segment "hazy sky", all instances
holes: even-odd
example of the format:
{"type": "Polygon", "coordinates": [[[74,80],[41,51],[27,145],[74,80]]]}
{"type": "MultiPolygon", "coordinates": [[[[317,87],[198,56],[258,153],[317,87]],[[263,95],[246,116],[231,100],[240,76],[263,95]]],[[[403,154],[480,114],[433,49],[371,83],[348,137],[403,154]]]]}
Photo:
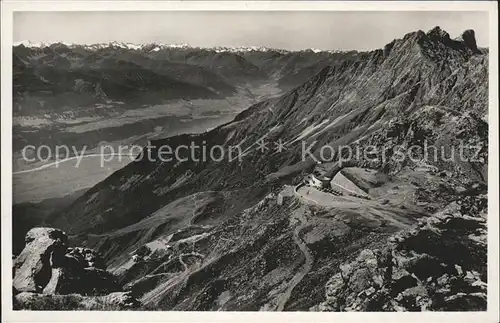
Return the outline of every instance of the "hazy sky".
{"type": "Polygon", "coordinates": [[[53,42],[60,41],[85,44],[114,41],[137,43],[157,42],[166,44],[173,43],[187,43],[193,46],[247,46],[252,45],[295,50],[306,48],[329,49],[353,49],[362,50],[379,48],[395,38],[400,38],[406,33],[420,29],[426,31],[437,25],[450,33],[451,37],[457,37],[464,29],[475,29],[478,46],[488,46],[488,12],[435,11],[431,12],[353,12],[297,12],[264,12],[260,11],[248,12],[239,11],[223,12],[171,12],[162,12],[17,12],[14,16],[14,42],[25,40],[37,42],[53,42]]]}

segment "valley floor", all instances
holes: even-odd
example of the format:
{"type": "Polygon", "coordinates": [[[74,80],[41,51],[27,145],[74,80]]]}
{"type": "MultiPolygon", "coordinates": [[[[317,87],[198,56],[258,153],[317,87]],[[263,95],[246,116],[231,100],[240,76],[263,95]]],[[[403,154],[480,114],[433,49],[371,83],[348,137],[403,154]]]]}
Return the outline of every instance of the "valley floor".
{"type": "MultiPolygon", "coordinates": [[[[239,88],[238,93],[234,96],[223,99],[200,99],[188,101],[182,100],[160,105],[131,110],[121,115],[95,120],[86,118],[66,120],[67,127],[61,130],[65,133],[73,134],[79,143],[87,145],[86,140],[90,133],[96,133],[101,144],[111,147],[101,151],[90,140],[87,147],[75,146],[78,154],[91,155],[98,155],[105,151],[117,151],[120,146],[145,145],[149,139],[157,139],[187,133],[195,133],[204,132],[217,126],[231,121],[237,114],[254,103],[278,95],[281,91],[273,80],[259,85],[248,84],[239,88]],[[138,123],[147,123],[148,127],[139,127],[139,133],[124,128],[138,123]],[[107,133],[111,131],[115,133],[124,132],[119,140],[107,140],[107,133]]],[[[20,152],[14,152],[13,169],[13,189],[14,203],[39,202],[46,199],[68,195],[75,191],[91,187],[128,164],[136,154],[137,150],[129,156],[118,156],[114,158],[94,156],[86,158],[82,158],[80,162],[76,159],[58,163],[53,159],[48,161],[26,162],[20,152]]],[[[53,122],[50,118],[33,124],[33,118],[27,117],[17,117],[16,122],[21,128],[20,132],[30,130],[30,136],[34,136],[38,132],[43,132],[43,128],[53,122]]],[[[53,138],[65,137],[60,134],[54,132],[53,138]]],[[[125,151],[130,154],[130,148],[125,151]]],[[[55,149],[55,145],[48,145],[55,149]]],[[[67,157],[63,155],[62,160],[67,157]]]]}

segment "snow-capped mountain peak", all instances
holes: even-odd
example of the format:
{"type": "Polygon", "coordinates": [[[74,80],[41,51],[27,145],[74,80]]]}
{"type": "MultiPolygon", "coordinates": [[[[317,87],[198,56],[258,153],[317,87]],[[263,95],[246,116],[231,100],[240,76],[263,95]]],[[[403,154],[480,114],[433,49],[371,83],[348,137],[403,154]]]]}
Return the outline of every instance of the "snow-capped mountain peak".
{"type": "MultiPolygon", "coordinates": [[[[293,52],[293,50],[276,49],[263,46],[215,46],[211,47],[193,46],[186,43],[161,44],[155,43],[136,44],[132,43],[115,41],[90,44],[78,44],[61,41],[55,42],[34,42],[28,40],[22,41],[14,42],[13,46],[18,46],[22,45],[29,48],[44,48],[54,44],[62,44],[70,48],[81,47],[91,50],[97,50],[110,47],[127,49],[132,50],[142,50],[146,51],[157,52],[163,49],[199,49],[212,50],[216,52],[230,52],[234,53],[243,52],[250,52],[254,51],[259,52],[267,52],[271,51],[283,53],[293,52]]],[[[319,53],[323,52],[334,53],[340,51],[334,50],[325,50],[313,48],[301,50],[309,50],[315,53],[319,53]]]]}

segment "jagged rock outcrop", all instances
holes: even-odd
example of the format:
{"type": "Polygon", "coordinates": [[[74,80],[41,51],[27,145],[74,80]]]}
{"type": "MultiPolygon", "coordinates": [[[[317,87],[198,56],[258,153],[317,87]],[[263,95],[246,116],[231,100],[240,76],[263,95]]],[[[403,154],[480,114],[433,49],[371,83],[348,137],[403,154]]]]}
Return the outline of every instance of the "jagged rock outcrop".
{"type": "MultiPolygon", "coordinates": [[[[241,147],[245,153],[242,161],[164,162],[143,159],[129,164],[89,190],[69,207],[46,220],[82,239],[82,243],[101,252],[123,284],[139,294],[143,303],[164,310],[306,310],[324,301],[323,288],[328,280],[326,300],[317,310],[381,310],[484,309],[486,248],[484,219],[470,215],[481,213],[485,203],[466,199],[463,194],[479,183],[479,188],[487,184],[488,92],[488,55],[473,52],[464,41],[452,40],[446,32],[436,28],[426,33],[418,30],[392,42],[382,49],[361,53],[324,68],[307,82],[279,97],[258,103],[238,115],[233,121],[205,133],[175,136],[152,141],[155,146],[179,147],[189,142],[205,146],[241,147]],[[319,164],[325,165],[329,161],[319,157],[322,146],[334,150],[347,145],[353,148],[370,146],[386,148],[386,163],[375,161],[373,166],[357,163],[352,166],[374,168],[384,178],[370,186],[378,198],[348,202],[325,197],[295,198],[276,199],[285,184],[298,183],[319,164]],[[478,160],[458,162],[443,160],[435,162],[417,150],[413,159],[393,159],[395,149],[423,145],[425,141],[447,151],[463,144],[479,147],[478,160]],[[454,201],[461,200],[460,210],[422,220],[421,226],[407,230],[418,221],[454,201]],[[302,154],[301,143],[307,147],[315,141],[310,153],[322,160],[317,162],[302,154]],[[287,143],[287,149],[281,153],[271,148],[272,141],[287,143]],[[269,141],[268,149],[256,149],[260,137],[269,141]],[[393,241],[385,245],[388,236],[393,236],[393,241]],[[400,235],[394,232],[409,230],[400,235]]],[[[79,265],[81,256],[67,257],[79,265]]],[[[65,272],[56,272],[53,277],[63,277],[65,272]]]]}
{"type": "MultiPolygon", "coordinates": [[[[240,164],[228,162],[220,163],[208,161],[202,164],[189,161],[178,165],[143,160],[129,165],[90,190],[80,199],[56,219],[51,219],[56,226],[70,230],[75,234],[86,232],[97,234],[109,232],[138,222],[168,203],[199,190],[214,190],[247,187],[272,174],[274,178],[286,176],[289,168],[299,171],[312,160],[303,161],[301,142],[307,147],[316,141],[311,153],[319,155],[321,147],[327,146],[336,151],[340,145],[349,145],[354,141],[380,134],[382,143],[386,140],[384,130],[392,119],[403,119],[428,106],[445,111],[446,120],[436,122],[442,128],[446,127],[445,121],[468,122],[467,118],[457,118],[466,110],[471,112],[471,119],[484,117],[487,110],[487,55],[474,55],[467,49],[444,44],[438,31],[426,33],[419,31],[405,36],[392,42],[387,48],[385,59],[383,49],[358,54],[355,60],[348,60],[324,69],[305,83],[280,97],[254,105],[237,116],[234,121],[204,134],[190,136],[182,135],[154,141],[154,145],[176,147],[192,141],[197,144],[220,145],[227,147],[241,145],[242,151],[249,150],[240,164]],[[193,172],[192,176],[180,186],[165,194],[150,194],[151,188],[170,187],[188,171],[193,172]],[[264,136],[269,142],[269,150],[263,153],[253,147],[254,141],[264,136]],[[287,143],[287,150],[280,154],[272,149],[271,141],[279,139],[287,143]],[[120,189],[132,175],[139,179],[133,182],[133,188],[125,190],[120,189]],[[95,203],[87,203],[94,194],[100,195],[95,203]],[[140,193],[149,199],[135,199],[133,195],[140,193]],[[105,216],[99,217],[103,210],[109,210],[105,216]]],[[[419,123],[415,117],[412,122],[419,123]]]]}
{"type": "Polygon", "coordinates": [[[395,42],[395,40],[393,40],[393,41],[385,45],[383,49],[384,58],[387,58],[389,55],[391,51],[394,46],[395,42]]]}
{"type": "Polygon", "coordinates": [[[465,31],[464,31],[461,36],[456,40],[461,41],[465,44],[465,45],[475,53],[480,53],[482,52],[478,49],[475,37],[475,33],[473,29],[469,29],[465,31]]]}
{"type": "MultiPolygon", "coordinates": [[[[33,228],[26,234],[26,246],[14,262],[14,278],[13,285],[15,294],[24,292],[50,294],[78,294],[86,296],[100,296],[122,291],[122,289],[113,275],[105,270],[103,258],[94,250],[86,248],[67,248],[67,235],[60,230],[49,228],[33,228]]],[[[114,298],[125,300],[118,293],[105,301],[122,304],[114,298]]]]}
{"type": "MultiPolygon", "coordinates": [[[[332,277],[326,286],[326,301],[311,309],[322,311],[410,311],[439,310],[450,311],[485,310],[487,302],[486,231],[486,220],[478,214],[474,217],[462,214],[458,204],[454,203],[432,217],[421,220],[415,228],[397,233],[389,239],[389,245],[382,249],[364,249],[355,260],[341,265],[339,273],[332,277]]],[[[486,212],[484,207],[481,212],[486,212]]]]}

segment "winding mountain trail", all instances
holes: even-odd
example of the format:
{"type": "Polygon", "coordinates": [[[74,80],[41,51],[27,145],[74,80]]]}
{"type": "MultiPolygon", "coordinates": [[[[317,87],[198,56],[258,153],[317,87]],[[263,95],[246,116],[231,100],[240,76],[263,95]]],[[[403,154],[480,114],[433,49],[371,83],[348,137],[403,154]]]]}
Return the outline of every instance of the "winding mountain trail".
{"type": "Polygon", "coordinates": [[[179,255],[178,258],[179,262],[180,262],[184,269],[184,272],[182,273],[188,273],[189,271],[189,265],[184,262],[183,257],[189,256],[193,256],[203,258],[205,257],[201,254],[197,252],[192,252],[190,253],[184,253],[179,255]]]}
{"type": "Polygon", "coordinates": [[[289,285],[286,291],[279,298],[277,302],[276,311],[284,311],[285,306],[289,299],[293,290],[307,274],[311,270],[314,258],[311,252],[305,243],[300,237],[301,230],[305,228],[309,224],[305,215],[302,208],[300,208],[292,213],[290,220],[296,220],[300,223],[295,229],[293,235],[293,239],[303,254],[305,258],[305,262],[300,271],[295,274],[291,280],[289,285]]]}

